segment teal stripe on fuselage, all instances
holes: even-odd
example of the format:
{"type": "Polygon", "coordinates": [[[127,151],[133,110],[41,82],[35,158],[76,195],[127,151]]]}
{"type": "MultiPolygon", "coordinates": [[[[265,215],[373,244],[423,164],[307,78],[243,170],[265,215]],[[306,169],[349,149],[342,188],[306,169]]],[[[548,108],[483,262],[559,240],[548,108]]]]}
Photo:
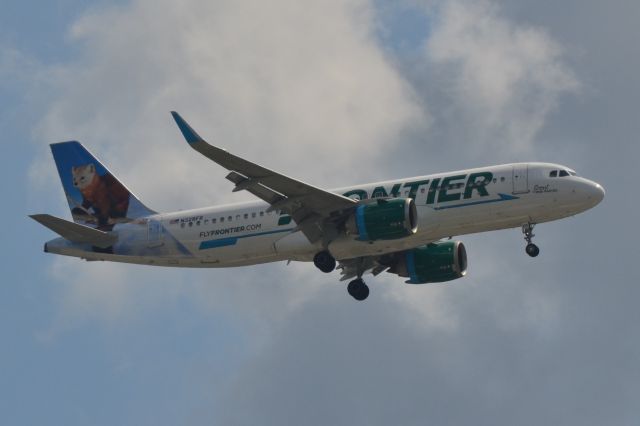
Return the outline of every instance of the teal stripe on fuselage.
{"type": "Polygon", "coordinates": [[[208,249],[229,246],[237,244],[238,240],[243,238],[247,238],[260,236],[291,231],[296,228],[289,228],[287,229],[282,229],[251,234],[235,237],[216,239],[212,240],[204,241],[200,243],[199,250],[203,250],[208,249]]]}
{"type": "Polygon", "coordinates": [[[204,241],[200,243],[199,249],[202,250],[227,246],[234,245],[237,243],[238,237],[232,238],[227,238],[215,240],[204,241]]]}

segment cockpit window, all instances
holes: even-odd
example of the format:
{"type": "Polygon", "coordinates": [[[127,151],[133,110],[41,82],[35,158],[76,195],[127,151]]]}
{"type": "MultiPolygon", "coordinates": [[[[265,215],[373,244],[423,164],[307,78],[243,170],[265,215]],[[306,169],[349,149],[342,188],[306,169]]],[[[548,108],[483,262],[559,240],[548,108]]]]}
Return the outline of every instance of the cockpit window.
{"type": "Polygon", "coordinates": [[[552,177],[557,177],[558,171],[556,170],[554,170],[550,172],[549,176],[552,177]]]}
{"type": "Polygon", "coordinates": [[[569,173],[565,170],[560,170],[560,174],[559,175],[560,177],[564,177],[569,176],[569,173]]]}

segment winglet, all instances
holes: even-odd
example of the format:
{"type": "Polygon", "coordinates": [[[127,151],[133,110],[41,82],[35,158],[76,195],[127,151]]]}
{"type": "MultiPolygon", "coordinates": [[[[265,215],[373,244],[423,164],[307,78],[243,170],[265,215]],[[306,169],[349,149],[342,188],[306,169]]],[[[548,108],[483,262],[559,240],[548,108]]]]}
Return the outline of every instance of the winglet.
{"type": "Polygon", "coordinates": [[[175,111],[170,111],[179,128],[188,143],[191,144],[198,142],[204,141],[190,125],[175,111]]]}

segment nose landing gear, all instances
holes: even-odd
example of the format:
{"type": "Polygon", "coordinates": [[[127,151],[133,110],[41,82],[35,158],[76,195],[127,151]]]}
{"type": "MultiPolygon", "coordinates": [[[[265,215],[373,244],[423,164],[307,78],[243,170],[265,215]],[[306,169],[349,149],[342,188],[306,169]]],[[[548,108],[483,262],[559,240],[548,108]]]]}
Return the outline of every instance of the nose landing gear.
{"type": "Polygon", "coordinates": [[[528,243],[525,249],[525,250],[528,255],[532,257],[537,257],[540,251],[538,246],[532,243],[528,243]]]}
{"type": "Polygon", "coordinates": [[[522,226],[522,231],[524,235],[524,239],[526,240],[527,244],[525,250],[527,254],[531,257],[535,257],[539,255],[540,250],[538,246],[532,243],[532,239],[535,235],[532,233],[535,223],[530,222],[522,226]]]}

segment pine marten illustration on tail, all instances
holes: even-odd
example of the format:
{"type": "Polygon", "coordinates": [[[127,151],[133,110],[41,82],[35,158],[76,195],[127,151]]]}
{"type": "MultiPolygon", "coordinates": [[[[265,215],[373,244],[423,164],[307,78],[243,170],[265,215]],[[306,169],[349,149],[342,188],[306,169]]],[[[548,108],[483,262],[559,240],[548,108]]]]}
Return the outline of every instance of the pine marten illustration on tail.
{"type": "Polygon", "coordinates": [[[125,218],[129,205],[130,193],[121,183],[114,178],[111,174],[107,173],[101,176],[97,173],[95,164],[91,163],[72,167],[72,172],[73,186],[79,190],[83,196],[82,205],[83,211],[79,207],[73,210],[79,210],[72,213],[86,214],[91,209],[93,212],[93,216],[97,219],[98,227],[103,228],[109,225],[109,219],[120,218],[125,218]]]}

